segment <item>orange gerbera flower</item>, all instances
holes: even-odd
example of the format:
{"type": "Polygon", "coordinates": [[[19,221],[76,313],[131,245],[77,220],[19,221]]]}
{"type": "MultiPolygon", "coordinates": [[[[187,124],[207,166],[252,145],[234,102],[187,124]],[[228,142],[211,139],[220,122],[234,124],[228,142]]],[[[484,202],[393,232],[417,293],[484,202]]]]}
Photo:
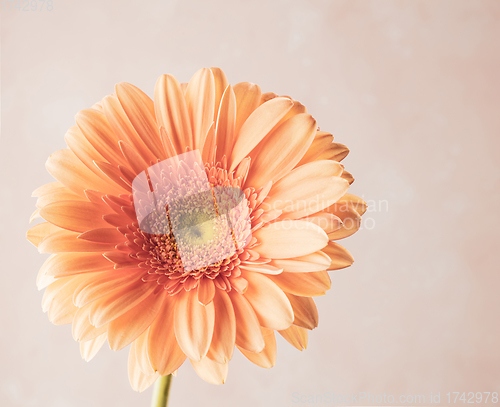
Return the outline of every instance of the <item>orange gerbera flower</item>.
{"type": "Polygon", "coordinates": [[[271,93],[262,94],[259,86],[246,82],[230,86],[220,68],[198,70],[188,84],[180,84],[172,75],[163,75],[157,81],[153,100],[132,84],[116,84],[115,93],[88,109],[79,112],[65,139],[69,148],[52,153],[45,166],[57,181],[36,189],[37,207],[32,219],[40,217],[46,221],[31,228],[26,236],[43,253],[52,253],[40,270],[37,282],[39,289],[46,288],[42,304],[53,324],[73,324],[73,337],[81,343],[82,356],[89,361],[107,339],[111,348],[117,351],[130,344],[129,375],[133,388],[142,392],[160,376],[175,373],[188,357],[197,373],[206,381],[219,384],[225,381],[235,345],[251,362],[266,368],[274,366],[276,355],[275,330],[300,351],[307,346],[307,331],[317,327],[318,313],[312,297],[322,295],[331,287],[327,271],[347,267],[353,262],[351,255],[335,241],[358,231],[366,203],[347,192],[353,179],[340,162],[348,153],[346,146],[334,142],[331,134],[319,131],[315,120],[298,101],[271,93]]]}

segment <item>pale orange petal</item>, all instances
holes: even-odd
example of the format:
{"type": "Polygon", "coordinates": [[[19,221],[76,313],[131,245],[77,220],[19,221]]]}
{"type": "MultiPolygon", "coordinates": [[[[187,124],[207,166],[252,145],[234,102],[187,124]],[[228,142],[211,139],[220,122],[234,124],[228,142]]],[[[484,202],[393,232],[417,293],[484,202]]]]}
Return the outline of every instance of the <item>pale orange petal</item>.
{"type": "Polygon", "coordinates": [[[257,353],[248,352],[244,349],[240,348],[239,349],[246,358],[255,364],[260,367],[267,368],[272,368],[275,364],[276,360],[277,350],[275,335],[273,330],[262,328],[263,335],[265,343],[265,347],[261,352],[257,353]]]}
{"type": "Polygon", "coordinates": [[[203,305],[207,305],[213,300],[215,292],[215,287],[214,283],[212,279],[201,277],[198,287],[198,301],[203,305]]]}
{"type": "Polygon", "coordinates": [[[259,322],[253,309],[249,302],[242,295],[232,290],[229,293],[230,298],[234,309],[236,321],[236,344],[242,348],[251,352],[258,353],[264,348],[265,344],[260,328],[259,322]]]}
{"type": "Polygon", "coordinates": [[[330,258],[331,262],[327,270],[335,270],[344,268],[350,266],[354,261],[353,257],[345,248],[338,244],[334,242],[329,242],[329,244],[321,250],[330,258]]]}
{"type": "Polygon", "coordinates": [[[141,302],[120,316],[109,323],[108,328],[108,339],[111,349],[115,350],[119,350],[123,348],[139,337],[152,323],[158,315],[164,299],[164,291],[159,294],[152,294],[147,297],[141,302]]]}
{"type": "Polygon", "coordinates": [[[312,253],[321,249],[327,245],[328,241],[328,237],[324,231],[319,227],[310,222],[297,220],[286,220],[268,225],[254,232],[253,236],[258,240],[260,244],[252,249],[264,257],[276,259],[283,259],[302,256],[312,253]]]}
{"type": "Polygon", "coordinates": [[[241,274],[248,282],[248,288],[244,295],[253,308],[261,326],[264,327],[277,330],[283,330],[287,328],[293,323],[294,317],[292,308],[288,299],[284,292],[273,282],[268,277],[258,273],[245,271],[241,274]]]}
{"type": "Polygon", "coordinates": [[[311,330],[318,326],[319,317],[317,308],[313,298],[309,297],[297,296],[287,293],[286,295],[290,302],[293,309],[294,317],[293,324],[307,329],[311,330]]]}
{"type": "Polygon", "coordinates": [[[215,89],[215,84],[214,77],[211,70],[207,68],[202,68],[193,75],[189,82],[185,93],[185,97],[187,106],[191,121],[191,126],[193,133],[194,149],[202,149],[204,144],[205,138],[210,127],[214,119],[215,89]]]}
{"type": "Polygon", "coordinates": [[[355,233],[361,226],[361,217],[351,204],[347,202],[340,202],[325,209],[325,211],[333,214],[341,219],[343,224],[341,228],[329,234],[328,236],[330,240],[336,240],[345,238],[355,233]]]}
{"type": "Polygon", "coordinates": [[[292,326],[287,329],[283,331],[278,331],[284,339],[299,350],[301,351],[307,348],[308,338],[308,333],[306,329],[292,325],[292,326]]]}
{"type": "Polygon", "coordinates": [[[325,246],[321,251],[298,257],[286,259],[273,259],[270,264],[280,268],[286,272],[296,273],[311,272],[326,270],[330,267],[331,259],[323,252],[327,246],[325,246]]]}
{"type": "Polygon", "coordinates": [[[324,295],[326,291],[330,289],[331,285],[330,277],[326,271],[317,271],[319,272],[297,273],[292,273],[284,272],[279,275],[273,276],[269,276],[282,290],[288,293],[300,296],[308,296],[310,297],[324,295]]]}
{"type": "Polygon", "coordinates": [[[47,205],[41,209],[40,214],[44,219],[61,228],[77,232],[84,232],[90,229],[94,229],[109,226],[102,218],[103,213],[100,207],[90,202],[78,201],[60,201],[47,205]]]}
{"type": "Polygon", "coordinates": [[[223,363],[218,363],[206,357],[199,361],[190,360],[191,364],[198,375],[204,380],[209,383],[217,385],[224,384],[226,380],[228,372],[228,368],[229,362],[223,363]]]}
{"type": "Polygon", "coordinates": [[[132,387],[135,391],[142,392],[152,385],[160,376],[158,373],[147,375],[142,372],[137,362],[136,350],[134,344],[130,348],[128,360],[128,374],[130,383],[132,387]]]}
{"type": "Polygon", "coordinates": [[[186,359],[186,355],[181,350],[176,339],[174,328],[175,298],[167,296],[162,306],[161,310],[153,324],[151,325],[148,340],[148,352],[153,369],[163,375],[169,374],[178,369],[186,359]]]}
{"type": "Polygon", "coordinates": [[[41,242],[49,235],[53,233],[61,230],[59,227],[49,222],[44,222],[39,224],[38,224],[29,229],[26,235],[27,239],[34,245],[38,247],[41,242]]]}
{"type": "Polygon", "coordinates": [[[103,243],[97,243],[78,239],[79,233],[66,230],[59,230],[45,237],[38,247],[39,253],[50,253],[73,252],[104,252],[115,248],[115,244],[103,243]]]}
{"type": "MultiPolygon", "coordinates": [[[[229,162],[231,165],[229,170],[234,170],[244,157],[247,156],[272,129],[291,108],[293,106],[293,102],[286,98],[275,98],[258,107],[248,118],[243,125],[240,130],[233,148],[229,162]]],[[[276,150],[272,152],[276,155],[276,150]]]]}
{"type": "Polygon", "coordinates": [[[194,143],[190,119],[184,94],[179,83],[176,78],[171,75],[162,75],[157,81],[154,94],[155,102],[155,108],[158,124],[164,127],[167,135],[171,138],[179,154],[185,151],[186,146],[192,147],[194,143]]]}
{"type": "Polygon", "coordinates": [[[235,135],[236,115],[236,98],[231,85],[228,85],[223,94],[221,101],[216,124],[216,144],[217,148],[216,155],[216,161],[220,161],[223,156],[229,157],[233,147],[235,135]]]}
{"type": "Polygon", "coordinates": [[[211,344],[208,352],[207,357],[219,363],[224,363],[232,358],[235,343],[236,333],[236,323],[234,309],[228,294],[222,290],[217,290],[214,297],[214,304],[215,318],[214,331],[211,344]]]}
{"type": "Polygon", "coordinates": [[[236,100],[237,108],[237,112],[235,128],[235,135],[239,134],[240,129],[250,115],[260,104],[261,90],[259,86],[255,84],[246,82],[235,84],[233,88],[236,100]]]}
{"type": "Polygon", "coordinates": [[[199,361],[207,354],[212,338],[214,327],[214,306],[212,302],[205,306],[199,303],[197,297],[197,290],[192,290],[188,292],[182,291],[177,295],[176,302],[174,323],[175,331],[175,335],[182,350],[190,359],[199,361]]]}
{"type": "Polygon", "coordinates": [[[90,312],[90,308],[91,304],[88,304],[77,311],[74,317],[72,327],[72,333],[75,340],[84,342],[98,337],[107,332],[107,326],[103,326],[99,328],[95,328],[90,322],[89,316],[90,312]]]}
{"type": "Polygon", "coordinates": [[[96,355],[106,341],[106,332],[96,338],[80,343],[80,351],[83,359],[88,362],[96,355]]]}
{"type": "Polygon", "coordinates": [[[324,132],[320,131],[317,131],[314,139],[311,145],[305,154],[297,165],[297,167],[305,164],[315,160],[320,156],[322,152],[326,150],[332,143],[334,137],[329,133],[324,132]]]}

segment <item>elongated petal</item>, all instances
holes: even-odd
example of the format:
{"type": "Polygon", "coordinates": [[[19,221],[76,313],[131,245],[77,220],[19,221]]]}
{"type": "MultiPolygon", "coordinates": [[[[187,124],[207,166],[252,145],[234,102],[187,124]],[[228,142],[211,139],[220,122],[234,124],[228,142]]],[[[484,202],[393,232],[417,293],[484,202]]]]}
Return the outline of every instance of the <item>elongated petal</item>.
{"type": "Polygon", "coordinates": [[[59,227],[69,230],[79,232],[84,232],[90,229],[95,229],[101,227],[106,227],[107,223],[102,218],[102,211],[100,207],[90,202],[76,201],[63,201],[50,204],[41,209],[40,214],[44,219],[59,227]]]}
{"type": "Polygon", "coordinates": [[[215,84],[215,95],[214,112],[214,116],[213,120],[217,122],[217,117],[221,100],[226,89],[229,84],[226,76],[222,69],[215,67],[211,67],[210,69],[213,75],[215,84]]]}
{"type": "Polygon", "coordinates": [[[260,367],[267,368],[272,368],[275,364],[276,360],[277,350],[275,335],[273,330],[262,328],[263,335],[265,343],[265,347],[261,352],[257,353],[248,352],[244,349],[240,348],[239,349],[246,358],[255,364],[260,367]]]}
{"type": "Polygon", "coordinates": [[[148,164],[150,161],[155,160],[155,156],[137,133],[120,104],[119,99],[115,96],[108,96],[103,99],[103,111],[111,127],[119,139],[123,139],[127,141],[148,164]]]}
{"type": "Polygon", "coordinates": [[[158,286],[154,283],[146,283],[142,281],[139,281],[132,284],[125,286],[121,289],[114,289],[112,293],[106,295],[95,301],[91,309],[90,316],[90,320],[93,325],[97,327],[105,325],[124,314],[135,307],[151,295],[153,290],[158,286]]]}
{"type": "Polygon", "coordinates": [[[253,309],[249,302],[242,295],[232,290],[229,293],[230,298],[234,309],[236,321],[236,344],[240,347],[251,352],[258,353],[264,348],[265,344],[260,328],[259,322],[253,309]]]}
{"type": "Polygon", "coordinates": [[[215,286],[212,279],[207,278],[201,278],[198,287],[198,301],[203,305],[207,305],[213,300],[215,292],[215,286]]]}
{"type": "Polygon", "coordinates": [[[107,332],[107,327],[106,325],[99,328],[95,328],[90,322],[89,316],[90,312],[90,308],[91,304],[88,304],[77,311],[73,319],[72,330],[73,337],[75,340],[84,342],[98,337],[107,332]]]}
{"type": "Polygon", "coordinates": [[[53,276],[58,278],[68,276],[84,273],[88,273],[100,271],[111,270],[113,264],[103,257],[101,253],[60,253],[50,257],[42,266],[43,273],[49,276],[53,276]]]}
{"type": "Polygon", "coordinates": [[[38,224],[29,229],[26,235],[27,239],[34,245],[35,245],[37,248],[44,238],[53,233],[61,230],[59,227],[49,222],[44,222],[39,224],[38,224]]]}
{"type": "Polygon", "coordinates": [[[78,239],[99,243],[112,243],[116,244],[124,242],[126,239],[122,233],[115,228],[106,228],[100,228],[89,230],[79,235],[78,239]]]}
{"type": "Polygon", "coordinates": [[[279,267],[286,272],[293,273],[301,273],[328,270],[331,264],[331,260],[328,255],[322,252],[327,246],[320,251],[303,256],[286,259],[274,259],[269,263],[275,267],[279,267]]]}
{"type": "Polygon", "coordinates": [[[339,199],[338,204],[344,203],[344,202],[348,204],[360,214],[358,215],[363,215],[366,211],[368,209],[368,205],[367,204],[364,200],[357,196],[349,193],[346,193],[339,199]]]}
{"type": "Polygon", "coordinates": [[[260,106],[250,115],[241,128],[237,136],[229,162],[231,163],[230,170],[233,170],[241,161],[244,157],[248,155],[273,128],[290,109],[293,105],[293,102],[286,98],[276,98],[267,102],[260,106]]]}
{"type": "Polygon", "coordinates": [[[305,164],[315,160],[321,155],[321,153],[331,145],[333,140],[333,136],[329,133],[324,132],[320,131],[317,131],[313,141],[311,145],[303,157],[297,165],[297,167],[305,164]]]}
{"type": "Polygon", "coordinates": [[[85,361],[89,362],[98,352],[106,341],[106,332],[96,338],[80,343],[80,349],[82,357],[85,361]]]}
{"type": "Polygon", "coordinates": [[[101,156],[111,164],[116,165],[123,164],[125,160],[118,147],[118,138],[109,124],[104,114],[94,109],[83,109],[76,116],[76,123],[87,140],[101,156]]]}
{"type": "Polygon", "coordinates": [[[247,82],[237,83],[233,88],[236,100],[237,108],[237,112],[235,128],[235,134],[238,135],[242,126],[254,110],[260,105],[261,91],[260,87],[255,84],[247,82]]]}
{"type": "Polygon", "coordinates": [[[111,349],[115,350],[119,350],[126,346],[139,337],[152,323],[158,315],[164,299],[164,291],[159,294],[151,294],[145,299],[134,307],[109,323],[108,328],[108,339],[111,349]]]}
{"type": "Polygon", "coordinates": [[[94,164],[94,161],[104,161],[105,159],[92,145],[85,137],[79,127],[75,125],[68,129],[64,137],[67,145],[69,148],[88,169],[102,179],[102,175],[98,169],[94,164]]]}
{"type": "Polygon", "coordinates": [[[279,331],[280,335],[292,345],[301,351],[307,348],[308,338],[308,333],[306,329],[292,325],[292,326],[287,329],[283,331],[279,331]]]}
{"type": "Polygon", "coordinates": [[[252,249],[264,257],[276,259],[283,259],[302,256],[312,253],[321,249],[327,245],[328,241],[328,237],[324,231],[318,226],[306,221],[295,220],[291,221],[284,221],[273,223],[256,231],[253,235],[261,243],[252,249]]]}
{"type": "Polygon", "coordinates": [[[107,243],[97,243],[78,239],[79,233],[66,230],[60,230],[47,235],[39,245],[38,249],[40,253],[51,253],[74,252],[102,252],[114,249],[115,245],[107,243]]]}
{"type": "Polygon", "coordinates": [[[212,302],[205,306],[198,302],[196,289],[188,292],[182,292],[177,295],[174,323],[176,337],[180,347],[187,356],[191,359],[197,361],[201,360],[207,353],[212,339],[214,327],[214,306],[212,302]]]}
{"type": "Polygon", "coordinates": [[[85,197],[84,189],[88,189],[116,195],[126,193],[127,191],[115,184],[108,181],[97,175],[78,159],[72,151],[67,149],[57,151],[50,156],[46,163],[46,168],[51,175],[78,195],[85,197]]]}
{"type": "Polygon", "coordinates": [[[153,324],[151,325],[148,340],[148,352],[153,369],[163,375],[169,374],[178,369],[186,359],[186,355],[182,351],[178,344],[175,334],[174,325],[175,303],[176,299],[170,296],[166,296],[161,310],[153,324]]]}
{"type": "Polygon", "coordinates": [[[230,360],[232,357],[235,344],[236,334],[236,321],[233,306],[227,293],[222,290],[217,290],[214,297],[214,304],[215,318],[214,331],[211,344],[208,352],[207,357],[219,363],[224,363],[230,360]]]}
{"type": "Polygon", "coordinates": [[[48,193],[41,195],[37,200],[36,206],[39,208],[43,208],[45,206],[54,202],[71,200],[72,201],[85,201],[86,199],[78,195],[73,192],[68,188],[63,186],[63,187],[54,190],[48,193]]]}
{"type": "Polygon", "coordinates": [[[115,86],[116,94],[122,108],[139,136],[157,158],[165,158],[159,135],[159,131],[155,116],[155,108],[154,103],[146,94],[136,87],[127,83],[120,83],[115,86]]]}
{"type": "Polygon", "coordinates": [[[193,149],[202,149],[204,144],[204,140],[211,125],[214,120],[215,86],[214,77],[211,70],[207,68],[202,68],[194,74],[188,84],[185,95],[186,102],[191,121],[191,127],[193,132],[194,144],[193,149]]]}
{"type": "MultiPolygon", "coordinates": [[[[271,180],[275,182],[293,169],[303,156],[311,144],[316,131],[316,120],[309,114],[304,113],[293,116],[278,127],[261,142],[255,151],[250,154],[253,161],[252,170],[246,180],[246,186],[252,186],[256,189],[264,185],[271,180]]],[[[281,98],[276,98],[261,106],[259,109],[263,107],[268,103],[272,103],[281,98]]]]}
{"type": "Polygon", "coordinates": [[[290,302],[293,309],[294,317],[293,324],[307,329],[311,330],[318,326],[319,314],[316,306],[314,300],[310,297],[296,296],[292,294],[286,294],[290,302]]]}
{"type": "Polygon", "coordinates": [[[284,272],[279,275],[273,276],[269,276],[281,289],[287,293],[293,294],[299,296],[313,297],[316,296],[324,295],[326,291],[330,289],[331,285],[330,277],[326,271],[317,271],[319,272],[299,273],[292,273],[284,272]]]}
{"type": "Polygon", "coordinates": [[[338,244],[334,242],[329,242],[327,246],[321,250],[330,258],[331,262],[327,270],[335,270],[344,268],[350,266],[354,261],[353,257],[345,248],[338,244]]]}
{"type": "Polygon", "coordinates": [[[226,380],[228,372],[228,368],[229,362],[223,363],[218,363],[206,357],[199,361],[190,360],[191,364],[198,375],[204,380],[209,383],[217,385],[224,384],[226,380]]]}
{"type": "Polygon", "coordinates": [[[266,276],[258,273],[245,271],[241,274],[248,282],[248,288],[244,295],[253,308],[261,326],[264,327],[277,330],[283,330],[287,328],[293,323],[294,317],[292,307],[285,293],[273,282],[266,276]]]}
{"type": "Polygon", "coordinates": [[[216,123],[216,143],[217,147],[216,156],[216,160],[221,161],[223,156],[229,157],[233,147],[235,137],[236,115],[236,97],[231,85],[228,85],[222,97],[216,123]]]}
{"type": "Polygon", "coordinates": [[[147,375],[142,372],[138,364],[137,359],[136,350],[134,344],[130,347],[128,362],[128,370],[129,380],[132,387],[135,391],[142,392],[152,385],[160,376],[158,373],[147,375]]]}
{"type": "Polygon", "coordinates": [[[184,94],[179,83],[176,78],[171,75],[162,75],[158,80],[156,84],[154,93],[156,117],[159,125],[164,127],[167,135],[172,139],[177,150],[180,153],[185,151],[186,146],[192,147],[194,143],[190,119],[184,94]]]}
{"type": "Polygon", "coordinates": [[[340,202],[325,209],[325,211],[333,214],[341,219],[343,224],[341,228],[329,234],[329,239],[334,240],[342,239],[352,235],[361,227],[361,217],[357,211],[352,207],[350,203],[344,202],[340,202]]]}

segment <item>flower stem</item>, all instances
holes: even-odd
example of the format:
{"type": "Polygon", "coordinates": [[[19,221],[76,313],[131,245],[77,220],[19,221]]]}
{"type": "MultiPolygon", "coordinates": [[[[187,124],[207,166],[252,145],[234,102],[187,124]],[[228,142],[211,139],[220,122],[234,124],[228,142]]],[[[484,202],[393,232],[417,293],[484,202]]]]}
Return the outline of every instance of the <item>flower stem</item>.
{"type": "Polygon", "coordinates": [[[151,407],[166,407],[168,402],[169,392],[172,379],[172,375],[171,374],[159,377],[155,383],[153,397],[151,407]]]}

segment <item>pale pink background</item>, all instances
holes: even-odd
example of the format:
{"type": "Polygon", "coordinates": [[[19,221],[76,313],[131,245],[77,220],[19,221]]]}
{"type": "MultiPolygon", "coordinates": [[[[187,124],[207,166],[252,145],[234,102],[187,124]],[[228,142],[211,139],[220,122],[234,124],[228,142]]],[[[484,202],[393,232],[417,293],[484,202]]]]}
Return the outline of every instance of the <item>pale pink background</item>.
{"type": "Polygon", "coordinates": [[[310,335],[310,349],[301,353],[280,339],[277,365],[269,371],[254,366],[240,355],[233,358],[227,383],[219,387],[203,383],[188,364],[181,368],[173,385],[171,406],[294,406],[293,393],[310,394],[365,392],[390,395],[426,395],[441,392],[441,403],[447,404],[443,394],[455,391],[500,391],[500,279],[499,268],[500,214],[500,1],[467,0],[389,1],[280,0],[236,1],[54,1],[53,12],[1,11],[1,210],[2,218],[1,251],[0,406],[86,407],[91,406],[148,406],[152,390],[139,394],[130,390],[126,369],[127,350],[115,353],[106,348],[89,364],[82,361],[68,326],[52,326],[40,308],[42,293],[35,289],[35,276],[44,259],[24,238],[35,200],[29,196],[36,187],[52,180],[43,165],[52,151],[65,147],[63,136],[77,112],[112,92],[114,83],[127,80],[151,94],[158,75],[169,72],[185,82],[199,67],[220,66],[232,82],[253,81],[267,91],[290,95],[304,103],[325,130],[350,147],[351,155],[344,161],[357,180],[351,189],[368,201],[388,201],[388,208],[375,206],[364,216],[371,221],[355,236],[343,242],[357,260],[353,267],[332,273],[332,291],[318,300],[321,326],[310,335]]]}

